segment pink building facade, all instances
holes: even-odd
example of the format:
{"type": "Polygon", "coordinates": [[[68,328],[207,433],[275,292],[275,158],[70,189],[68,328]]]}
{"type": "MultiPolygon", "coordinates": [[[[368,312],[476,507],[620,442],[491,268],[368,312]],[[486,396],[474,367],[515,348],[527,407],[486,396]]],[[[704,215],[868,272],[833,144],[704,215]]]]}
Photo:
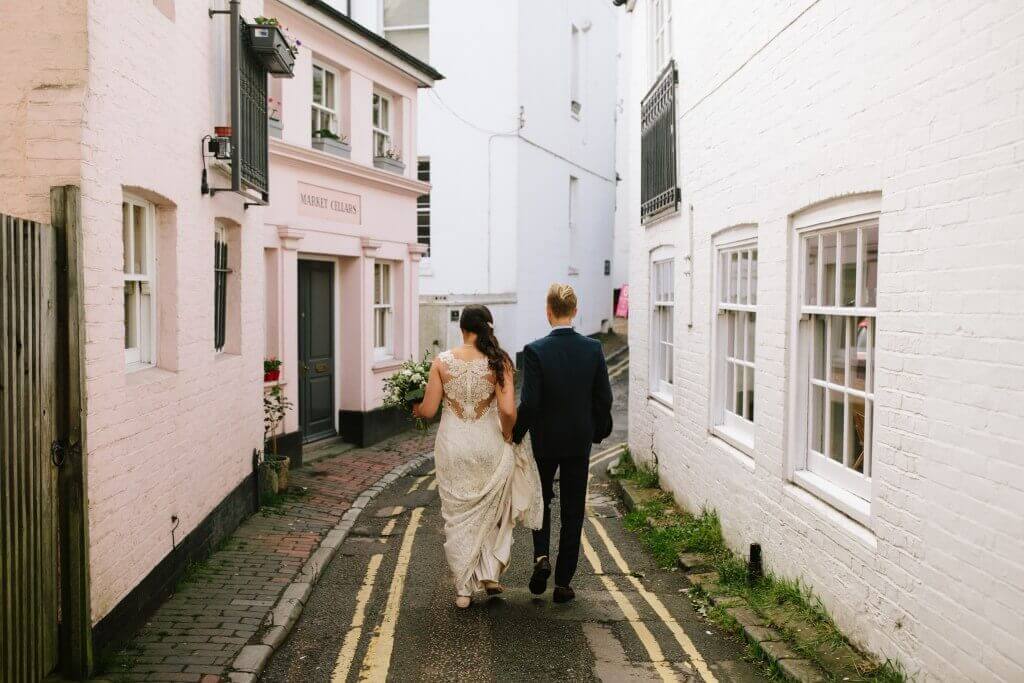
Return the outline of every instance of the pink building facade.
{"type": "Polygon", "coordinates": [[[287,415],[278,441],[294,459],[304,442],[337,435],[362,446],[409,427],[407,418],[382,409],[382,380],[406,359],[422,354],[418,341],[418,269],[425,247],[417,243],[416,200],[429,192],[429,184],[417,180],[415,125],[418,87],[429,87],[440,74],[324,4],[271,1],[265,6],[301,43],[293,78],[272,83],[270,176],[275,195],[264,215],[263,233],[266,293],[266,353],[283,361],[282,390],[296,409],[287,415]]]}
{"type": "Polygon", "coordinates": [[[229,19],[207,10],[229,4],[170,0],[69,0],[56,9],[21,0],[4,8],[8,54],[0,70],[0,213],[45,223],[50,220],[49,190],[61,184],[80,187],[83,288],[84,446],[88,547],[87,611],[99,645],[131,628],[171,590],[186,563],[200,559],[254,507],[254,452],[263,448],[263,359],[271,355],[284,359],[284,389],[296,406],[283,427],[297,442],[311,395],[331,402],[319,436],[339,432],[363,443],[384,433],[364,416],[379,413],[381,377],[418,348],[416,198],[429,187],[415,179],[415,92],[441,75],[319,2],[241,0],[242,17],[277,16],[302,43],[292,79],[271,79],[271,133],[269,207],[254,206],[236,192],[204,193],[201,186],[230,186],[228,165],[200,155],[206,137],[230,122],[229,19]],[[298,296],[312,293],[298,278],[313,280],[313,321],[331,334],[330,349],[302,347],[325,358],[309,364],[314,370],[329,362],[330,382],[300,382],[300,345],[298,296]],[[351,140],[347,157],[314,148],[311,132],[313,67],[329,69],[333,99],[322,102],[324,125],[351,140]],[[219,277],[213,256],[215,244],[228,253],[219,277]]]}

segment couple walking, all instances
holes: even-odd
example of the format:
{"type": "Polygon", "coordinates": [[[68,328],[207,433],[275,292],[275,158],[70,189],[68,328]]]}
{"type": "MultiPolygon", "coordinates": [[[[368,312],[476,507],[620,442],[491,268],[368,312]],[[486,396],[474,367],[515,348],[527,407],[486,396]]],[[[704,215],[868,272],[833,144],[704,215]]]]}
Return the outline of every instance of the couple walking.
{"type": "Polygon", "coordinates": [[[445,526],[445,553],[454,577],[457,607],[468,608],[473,593],[481,589],[492,595],[503,592],[499,580],[510,559],[513,528],[517,522],[533,529],[534,567],[529,586],[533,594],[544,594],[550,574],[550,510],[555,475],[559,470],[561,523],[553,601],[566,603],[576,597],[570,585],[577,566],[585,507],[591,446],[610,435],[612,395],[601,343],[577,333],[571,326],[577,310],[577,296],[570,285],[554,284],[547,293],[547,315],[552,332],[524,348],[521,400],[517,411],[515,403],[513,362],[495,338],[492,315],[484,305],[467,306],[459,319],[464,345],[438,354],[432,366],[423,401],[414,407],[415,416],[432,419],[443,402],[445,408],[436,438],[435,467],[445,526]]]}

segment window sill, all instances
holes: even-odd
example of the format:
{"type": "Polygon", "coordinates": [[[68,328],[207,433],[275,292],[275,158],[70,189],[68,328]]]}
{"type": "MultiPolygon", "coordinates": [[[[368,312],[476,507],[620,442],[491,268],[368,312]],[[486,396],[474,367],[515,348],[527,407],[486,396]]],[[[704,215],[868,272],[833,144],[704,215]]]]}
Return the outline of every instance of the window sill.
{"type": "Polygon", "coordinates": [[[863,540],[865,535],[870,538],[870,546],[875,547],[874,534],[872,530],[871,505],[870,501],[865,500],[836,485],[824,478],[807,470],[798,470],[793,475],[793,483],[824,503],[829,507],[841,513],[855,524],[854,535],[863,540]]]}
{"type": "Polygon", "coordinates": [[[269,390],[275,387],[283,387],[287,386],[287,382],[280,380],[273,381],[264,381],[263,385],[265,390],[269,390]]]}
{"type": "Polygon", "coordinates": [[[673,209],[665,209],[658,213],[650,216],[645,219],[642,218],[642,227],[648,229],[673,218],[681,215],[683,213],[677,208],[673,209]]]}
{"type": "Polygon", "coordinates": [[[648,399],[649,404],[668,413],[670,415],[674,415],[674,410],[673,401],[671,396],[663,393],[657,393],[653,392],[649,394],[648,399]]]}
{"type": "Polygon", "coordinates": [[[747,436],[730,429],[724,424],[720,424],[711,426],[710,431],[713,436],[725,442],[731,447],[739,451],[746,456],[753,459],[754,445],[753,438],[747,436]]]}
{"type": "Polygon", "coordinates": [[[126,383],[131,386],[145,385],[165,379],[174,377],[177,373],[164,369],[160,368],[152,364],[131,364],[126,367],[126,383]]]}
{"type": "Polygon", "coordinates": [[[375,372],[381,372],[398,368],[402,365],[404,361],[393,358],[379,358],[381,359],[376,359],[371,369],[375,372]]]}
{"type": "Polygon", "coordinates": [[[745,469],[752,473],[755,471],[756,467],[753,457],[752,447],[750,448],[740,442],[736,442],[726,433],[720,433],[716,428],[712,428],[710,441],[713,447],[734,460],[745,469]]]}

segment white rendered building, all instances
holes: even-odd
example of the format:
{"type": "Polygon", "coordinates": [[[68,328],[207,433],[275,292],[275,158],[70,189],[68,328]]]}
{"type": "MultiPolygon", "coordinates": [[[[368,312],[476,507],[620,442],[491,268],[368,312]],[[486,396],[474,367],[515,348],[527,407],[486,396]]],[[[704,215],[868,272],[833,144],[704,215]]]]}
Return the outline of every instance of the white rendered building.
{"type": "Polygon", "coordinates": [[[630,198],[630,447],[637,458],[657,466],[663,484],[688,510],[717,509],[728,544],[740,554],[759,542],[768,570],[808,585],[854,642],[879,657],[895,659],[917,680],[969,681],[1024,680],[1024,311],[1024,7],[1019,3],[867,3],[854,1],[711,3],[694,0],[629,0],[620,10],[631,25],[632,65],[627,100],[630,198]]]}
{"type": "Polygon", "coordinates": [[[463,305],[482,302],[491,308],[502,343],[513,355],[548,329],[544,311],[545,292],[552,281],[572,283],[582,301],[576,328],[587,335],[603,330],[611,321],[613,280],[611,269],[615,195],[615,149],[617,20],[620,13],[608,2],[589,0],[480,1],[464,3],[418,0],[386,0],[382,20],[385,37],[442,70],[448,79],[438,85],[436,94],[420,93],[418,152],[421,177],[432,182],[432,194],[421,201],[421,240],[430,250],[421,267],[420,343],[431,352],[461,342],[456,321],[463,305]]]}

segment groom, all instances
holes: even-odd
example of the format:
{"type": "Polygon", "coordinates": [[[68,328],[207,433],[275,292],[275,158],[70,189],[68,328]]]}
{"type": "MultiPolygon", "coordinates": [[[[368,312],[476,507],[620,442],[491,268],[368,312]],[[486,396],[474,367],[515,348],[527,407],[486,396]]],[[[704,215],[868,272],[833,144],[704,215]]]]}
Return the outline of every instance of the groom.
{"type": "Polygon", "coordinates": [[[523,380],[518,418],[513,431],[513,441],[518,444],[529,431],[542,483],[544,510],[542,529],[533,532],[535,568],[529,584],[531,592],[538,595],[545,591],[551,572],[549,557],[550,529],[550,503],[554,496],[553,485],[556,472],[560,470],[559,484],[561,524],[553,601],[561,604],[575,598],[570,584],[577,567],[586,500],[591,446],[604,440],[612,431],[612,393],[603,351],[599,342],[576,332],[571,325],[577,311],[577,298],[572,286],[553,283],[547,294],[547,317],[552,329],[550,334],[527,345],[523,353],[523,380]]]}

